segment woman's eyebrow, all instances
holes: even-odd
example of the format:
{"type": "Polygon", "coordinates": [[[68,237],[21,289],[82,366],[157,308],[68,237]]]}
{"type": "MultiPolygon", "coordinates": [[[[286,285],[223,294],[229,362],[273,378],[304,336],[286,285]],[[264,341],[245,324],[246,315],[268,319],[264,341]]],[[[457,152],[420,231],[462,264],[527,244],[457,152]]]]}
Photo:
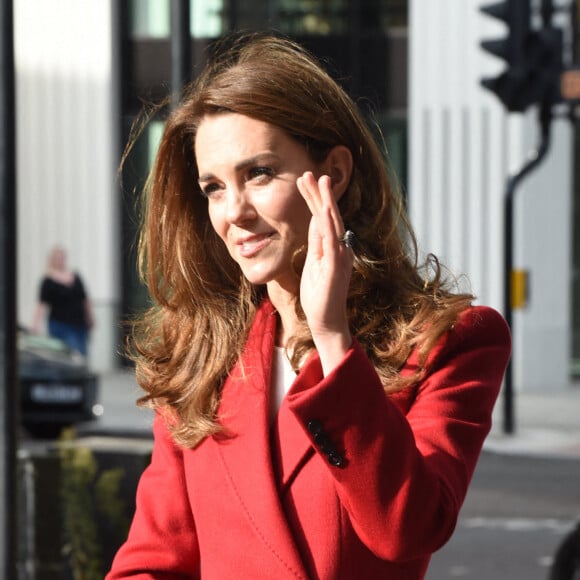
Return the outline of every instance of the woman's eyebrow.
{"type": "Polygon", "coordinates": [[[197,182],[198,180],[198,183],[204,182],[212,180],[215,176],[213,174],[209,173],[205,173],[205,174],[199,176],[197,182]]]}

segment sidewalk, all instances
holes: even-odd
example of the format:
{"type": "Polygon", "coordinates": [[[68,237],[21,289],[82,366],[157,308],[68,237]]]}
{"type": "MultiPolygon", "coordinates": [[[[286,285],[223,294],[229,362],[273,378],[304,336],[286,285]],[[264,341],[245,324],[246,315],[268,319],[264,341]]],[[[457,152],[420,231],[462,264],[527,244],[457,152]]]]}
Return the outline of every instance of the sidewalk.
{"type": "Polygon", "coordinates": [[[507,454],[580,458],[580,385],[574,385],[564,390],[542,393],[514,392],[514,430],[512,434],[504,434],[504,406],[503,393],[501,393],[494,410],[492,430],[483,448],[488,451],[507,454]]]}

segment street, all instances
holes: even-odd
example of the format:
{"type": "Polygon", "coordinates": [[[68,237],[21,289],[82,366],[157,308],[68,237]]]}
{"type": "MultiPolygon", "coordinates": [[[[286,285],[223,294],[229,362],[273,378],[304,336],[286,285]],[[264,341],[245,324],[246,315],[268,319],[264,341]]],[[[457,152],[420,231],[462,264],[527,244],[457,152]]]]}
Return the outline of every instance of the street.
{"type": "Polygon", "coordinates": [[[474,580],[525,580],[546,579],[556,547],[580,515],[580,460],[574,459],[546,458],[515,456],[483,452],[455,532],[449,543],[433,558],[426,580],[449,580],[455,578],[474,580]]]}
{"type": "MultiPolygon", "coordinates": [[[[426,580],[452,580],[457,577],[472,580],[546,580],[553,554],[566,533],[580,517],[580,457],[536,456],[483,451],[454,535],[445,547],[434,556],[426,580]]],[[[132,372],[125,371],[103,376],[101,382],[101,399],[104,410],[102,417],[94,423],[77,426],[79,436],[104,435],[108,437],[129,436],[129,440],[150,438],[151,411],[137,408],[134,403],[139,394],[132,372]]]]}

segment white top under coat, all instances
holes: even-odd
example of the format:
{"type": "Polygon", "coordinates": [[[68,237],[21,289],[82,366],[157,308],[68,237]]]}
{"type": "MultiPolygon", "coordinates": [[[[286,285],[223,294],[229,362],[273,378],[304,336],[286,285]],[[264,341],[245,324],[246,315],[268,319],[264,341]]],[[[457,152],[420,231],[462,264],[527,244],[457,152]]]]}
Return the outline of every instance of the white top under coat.
{"type": "Polygon", "coordinates": [[[271,394],[270,403],[271,417],[274,417],[280,406],[290,387],[296,378],[296,375],[292,367],[283,347],[275,347],[273,355],[271,381],[271,394]]]}

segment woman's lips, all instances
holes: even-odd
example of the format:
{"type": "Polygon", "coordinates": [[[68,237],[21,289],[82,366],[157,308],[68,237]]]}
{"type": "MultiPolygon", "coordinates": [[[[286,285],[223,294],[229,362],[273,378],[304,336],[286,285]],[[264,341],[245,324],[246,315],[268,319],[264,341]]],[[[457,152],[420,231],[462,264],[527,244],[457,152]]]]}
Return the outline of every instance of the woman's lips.
{"type": "Polygon", "coordinates": [[[263,234],[246,238],[237,242],[240,256],[246,258],[252,257],[262,250],[266,245],[270,244],[271,234],[263,234]]]}

